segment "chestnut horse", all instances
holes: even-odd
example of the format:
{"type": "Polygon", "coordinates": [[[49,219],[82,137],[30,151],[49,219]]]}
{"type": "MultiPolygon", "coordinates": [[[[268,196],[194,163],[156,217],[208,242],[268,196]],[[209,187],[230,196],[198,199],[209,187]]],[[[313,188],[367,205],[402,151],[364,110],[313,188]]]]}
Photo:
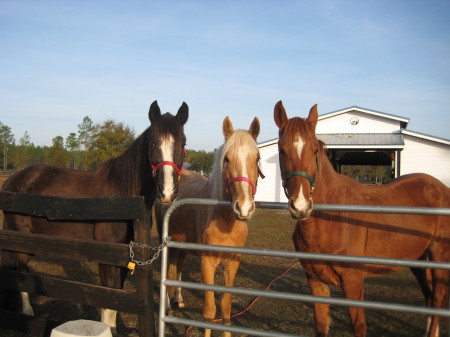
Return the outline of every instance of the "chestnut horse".
{"type": "MultiPolygon", "coordinates": [[[[208,179],[196,173],[184,170],[179,187],[178,199],[191,198],[229,199],[232,206],[197,206],[181,207],[175,210],[170,218],[169,227],[169,235],[176,241],[240,247],[244,246],[247,238],[248,230],[246,220],[250,219],[255,210],[254,198],[259,171],[259,152],[256,141],[260,128],[259,120],[255,118],[251,124],[249,131],[239,130],[234,130],[230,120],[227,116],[223,123],[223,132],[226,142],[217,150],[211,178],[208,179]]],[[[223,281],[225,286],[232,286],[240,263],[240,254],[220,253],[203,251],[195,254],[201,254],[201,269],[203,284],[214,284],[214,278],[216,270],[219,264],[223,265],[223,281]]],[[[182,251],[171,249],[169,256],[169,264],[168,279],[181,279],[181,270],[187,251],[182,251]]],[[[203,310],[204,321],[212,321],[216,315],[216,308],[213,291],[205,291],[205,300],[203,310]]],[[[224,292],[221,302],[221,307],[224,324],[230,325],[231,301],[231,294],[224,292]]],[[[165,209],[156,203],[156,216],[160,234],[165,209]]],[[[176,300],[179,307],[184,307],[181,291],[178,287],[176,300]]],[[[205,336],[211,336],[211,330],[205,328],[205,336]]],[[[168,289],[169,295],[173,295],[173,287],[168,289]]],[[[226,331],[222,336],[231,336],[226,331]]]]}
{"type": "MultiPolygon", "coordinates": [[[[102,163],[95,171],[77,171],[45,165],[32,166],[9,178],[3,185],[2,191],[26,193],[74,198],[135,196],[139,195],[148,197],[148,207],[151,208],[156,198],[163,203],[171,203],[176,198],[179,178],[184,158],[185,137],[183,127],[188,118],[188,106],[184,102],[175,117],[169,113],[162,115],[156,101],[151,104],[149,111],[150,127],[139,136],[122,155],[102,163]]],[[[95,240],[120,243],[127,243],[132,239],[133,231],[131,223],[119,222],[107,223],[103,222],[89,223],[60,222],[48,221],[44,218],[27,216],[5,212],[4,229],[70,237],[88,240],[95,240]]],[[[114,288],[122,288],[127,270],[128,269],[99,264],[99,270],[101,285],[114,288]]],[[[17,259],[5,253],[2,262],[3,266],[28,272],[29,255],[17,254],[17,259]]],[[[116,324],[116,311],[102,308],[102,322],[108,323],[114,331],[116,324]]],[[[22,312],[33,316],[33,310],[30,305],[27,293],[22,293],[22,312]]]]}
{"type": "MultiPolygon", "coordinates": [[[[450,207],[450,190],[442,183],[429,175],[421,174],[405,175],[384,186],[366,186],[349,177],[336,173],[326,154],[325,144],[317,139],[315,130],[318,119],[317,105],[312,107],[307,119],[296,117],[289,119],[280,100],[275,106],[274,115],[275,122],[279,129],[279,159],[283,183],[288,199],[288,207],[292,216],[298,220],[293,236],[294,245],[297,250],[307,252],[405,259],[427,259],[435,261],[450,261],[450,218],[443,216],[372,214],[340,212],[313,212],[313,196],[316,203],[327,204],[378,205],[421,207],[450,207]]],[[[316,262],[303,260],[302,264],[305,269],[312,295],[330,297],[329,284],[336,285],[341,287],[346,298],[363,300],[363,278],[380,275],[399,269],[393,266],[376,266],[364,264],[352,264],[333,262],[316,262]]],[[[447,286],[449,278],[449,271],[435,269],[431,270],[431,285],[427,286],[425,269],[411,269],[418,280],[429,305],[439,308],[446,307],[447,286]]],[[[314,303],[316,336],[326,336],[330,326],[329,305],[314,303]]],[[[363,308],[349,307],[349,313],[355,336],[366,336],[366,326],[363,308]]],[[[435,337],[439,328],[439,317],[432,317],[428,333],[429,337],[435,337]]]]}

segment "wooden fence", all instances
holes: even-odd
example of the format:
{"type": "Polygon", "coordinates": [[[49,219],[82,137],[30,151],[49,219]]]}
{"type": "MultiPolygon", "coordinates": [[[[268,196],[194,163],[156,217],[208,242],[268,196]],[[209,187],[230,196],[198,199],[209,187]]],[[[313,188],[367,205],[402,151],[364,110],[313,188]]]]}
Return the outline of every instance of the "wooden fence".
{"type": "MultiPolygon", "coordinates": [[[[0,268],[0,288],[17,290],[73,302],[131,313],[138,315],[139,337],[155,336],[153,300],[152,295],[152,268],[150,264],[136,268],[136,291],[132,292],[58,278],[52,276],[14,271],[0,268]]],[[[150,241],[151,211],[146,205],[145,197],[97,198],[62,198],[6,192],[0,192],[0,209],[11,212],[48,218],[49,220],[72,221],[132,221],[134,225],[134,241],[148,245],[150,241]]],[[[95,241],[89,241],[29,233],[0,230],[0,250],[5,251],[13,251],[79,261],[87,261],[125,267],[130,260],[128,245],[95,241]]],[[[42,318],[32,317],[0,309],[0,327],[17,330],[35,336],[47,336],[54,324],[42,318]]],[[[146,261],[150,258],[151,251],[142,247],[134,247],[135,260],[146,261]]]]}
{"type": "Polygon", "coordinates": [[[0,177],[8,177],[13,175],[17,172],[16,171],[4,170],[0,170],[0,177]]]}

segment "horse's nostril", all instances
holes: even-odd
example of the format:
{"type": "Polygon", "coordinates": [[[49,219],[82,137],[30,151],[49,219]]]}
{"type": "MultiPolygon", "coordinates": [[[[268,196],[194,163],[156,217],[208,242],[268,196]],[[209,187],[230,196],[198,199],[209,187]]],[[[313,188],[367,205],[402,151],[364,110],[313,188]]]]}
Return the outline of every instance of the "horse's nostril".
{"type": "Polygon", "coordinates": [[[241,213],[241,209],[238,202],[236,201],[233,206],[233,208],[235,212],[240,214],[241,213]]]}
{"type": "Polygon", "coordinates": [[[290,207],[293,211],[297,211],[299,210],[295,207],[295,203],[293,199],[291,198],[289,201],[289,209],[290,207]]]}
{"type": "Polygon", "coordinates": [[[252,206],[250,210],[250,213],[253,214],[255,212],[256,208],[256,206],[254,202],[252,202],[252,206]]]}

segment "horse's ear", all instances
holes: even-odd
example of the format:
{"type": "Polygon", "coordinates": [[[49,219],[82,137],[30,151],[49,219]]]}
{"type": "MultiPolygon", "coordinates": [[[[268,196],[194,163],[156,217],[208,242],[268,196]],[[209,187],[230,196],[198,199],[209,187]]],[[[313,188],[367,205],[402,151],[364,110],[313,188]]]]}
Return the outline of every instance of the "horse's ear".
{"type": "Polygon", "coordinates": [[[160,109],[156,100],[151,104],[149,111],[149,118],[152,124],[153,124],[161,117],[161,113],[160,109]]]}
{"type": "Polygon", "coordinates": [[[187,122],[189,113],[189,109],[187,104],[184,102],[183,102],[177,113],[176,117],[180,123],[182,125],[183,125],[187,122]]]}
{"type": "Polygon", "coordinates": [[[288,119],[283,105],[281,100],[276,103],[274,110],[274,118],[276,125],[280,128],[285,124],[288,119]]]}
{"type": "Polygon", "coordinates": [[[260,123],[258,118],[256,117],[255,117],[251,124],[249,131],[249,132],[256,142],[256,140],[260,132],[260,123]]]}
{"type": "Polygon", "coordinates": [[[230,136],[234,133],[234,129],[230,119],[228,116],[224,119],[223,124],[223,134],[225,138],[226,142],[228,140],[230,136]]]}
{"type": "Polygon", "coordinates": [[[308,118],[306,120],[310,126],[311,132],[312,130],[315,134],[315,131],[318,119],[318,113],[317,104],[315,104],[310,110],[308,118]]]}

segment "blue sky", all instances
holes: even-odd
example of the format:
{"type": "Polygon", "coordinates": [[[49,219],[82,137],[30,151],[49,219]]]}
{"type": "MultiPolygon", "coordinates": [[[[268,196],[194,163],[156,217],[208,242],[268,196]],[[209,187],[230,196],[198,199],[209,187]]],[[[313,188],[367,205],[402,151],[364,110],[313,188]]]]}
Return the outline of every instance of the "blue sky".
{"type": "Polygon", "coordinates": [[[109,118],[133,127],[138,136],[149,124],[147,112],[151,102],[157,99],[163,112],[176,112],[184,100],[190,107],[190,116],[185,129],[190,149],[211,151],[223,143],[222,121],[228,114],[236,128],[248,128],[255,115],[261,120],[260,143],[277,137],[277,128],[273,121],[273,106],[281,98],[289,115],[305,117],[311,106],[318,103],[320,115],[355,105],[361,107],[410,118],[408,129],[443,138],[450,139],[450,1],[291,1],[287,0],[191,1],[42,1],[0,1],[0,121],[11,128],[17,142],[27,130],[34,145],[51,145],[52,138],[58,135],[66,138],[86,116],[99,123],[109,118]]]}

